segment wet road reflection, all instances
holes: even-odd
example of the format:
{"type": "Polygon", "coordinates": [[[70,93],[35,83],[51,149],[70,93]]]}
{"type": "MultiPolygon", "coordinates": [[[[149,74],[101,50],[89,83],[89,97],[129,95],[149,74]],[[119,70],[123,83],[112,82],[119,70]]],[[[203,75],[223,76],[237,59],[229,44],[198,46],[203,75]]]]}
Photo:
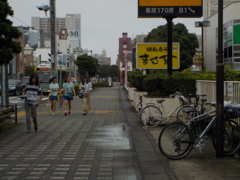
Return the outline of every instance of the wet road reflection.
{"type": "Polygon", "coordinates": [[[102,147],[111,149],[126,150],[131,148],[130,145],[128,134],[128,130],[126,126],[127,125],[118,125],[116,126],[107,126],[99,128],[96,128],[95,131],[92,136],[88,141],[94,146],[102,147]]]}

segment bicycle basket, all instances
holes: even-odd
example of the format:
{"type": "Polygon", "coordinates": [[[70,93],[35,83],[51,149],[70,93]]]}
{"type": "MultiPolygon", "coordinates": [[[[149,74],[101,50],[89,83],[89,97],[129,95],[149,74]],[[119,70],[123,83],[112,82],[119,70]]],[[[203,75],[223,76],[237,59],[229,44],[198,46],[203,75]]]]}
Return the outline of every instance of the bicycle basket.
{"type": "Polygon", "coordinates": [[[240,117],[240,104],[232,103],[234,104],[229,104],[225,109],[225,114],[226,118],[228,118],[232,119],[240,117]]]}

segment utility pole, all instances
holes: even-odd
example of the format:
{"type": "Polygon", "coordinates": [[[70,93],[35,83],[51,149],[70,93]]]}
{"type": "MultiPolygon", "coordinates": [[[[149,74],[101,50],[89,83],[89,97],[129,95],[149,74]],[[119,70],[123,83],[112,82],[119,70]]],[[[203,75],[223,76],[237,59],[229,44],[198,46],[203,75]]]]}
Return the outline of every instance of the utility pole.
{"type": "Polygon", "coordinates": [[[56,45],[55,41],[56,43],[55,26],[55,21],[56,17],[55,4],[56,6],[55,0],[50,0],[50,21],[51,33],[50,31],[51,35],[51,62],[52,76],[56,75],[55,74],[56,58],[56,45]]]}
{"type": "Polygon", "coordinates": [[[223,148],[223,121],[224,109],[223,105],[224,97],[224,75],[223,56],[223,0],[218,0],[218,52],[217,74],[217,93],[216,91],[217,97],[217,111],[216,115],[217,119],[217,124],[216,143],[216,158],[220,158],[224,157],[223,148]]]}

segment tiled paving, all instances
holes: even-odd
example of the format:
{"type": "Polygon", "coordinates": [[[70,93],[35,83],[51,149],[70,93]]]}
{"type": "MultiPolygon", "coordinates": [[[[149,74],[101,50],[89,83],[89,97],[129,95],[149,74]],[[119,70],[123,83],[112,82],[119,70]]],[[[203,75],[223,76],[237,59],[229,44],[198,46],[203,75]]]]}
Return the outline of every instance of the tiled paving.
{"type": "Polygon", "coordinates": [[[15,179],[21,180],[26,179],[54,179],[59,180],[64,179],[89,180],[127,180],[156,179],[160,176],[164,179],[170,179],[167,170],[165,170],[159,160],[159,156],[155,151],[153,146],[146,133],[139,124],[137,117],[125,95],[122,88],[119,84],[115,84],[112,88],[96,88],[91,94],[92,111],[86,116],[82,115],[80,98],[75,97],[73,102],[72,115],[64,116],[61,110],[52,117],[49,104],[42,104],[38,109],[38,114],[39,132],[26,133],[26,129],[25,116],[20,116],[18,126],[6,131],[0,132],[0,179],[6,180],[15,179]]]}

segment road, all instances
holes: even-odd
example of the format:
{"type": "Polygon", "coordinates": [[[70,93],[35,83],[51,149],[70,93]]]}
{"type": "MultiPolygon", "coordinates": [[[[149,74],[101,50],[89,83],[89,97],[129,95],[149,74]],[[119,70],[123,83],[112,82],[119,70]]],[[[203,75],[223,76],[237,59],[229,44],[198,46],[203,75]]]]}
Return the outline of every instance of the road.
{"type": "MultiPolygon", "coordinates": [[[[20,96],[9,96],[9,103],[12,104],[17,104],[17,108],[20,109],[22,109],[24,106],[24,99],[21,99],[20,96]]],[[[42,101],[46,101],[48,98],[45,94],[42,99],[42,101]]],[[[0,98],[0,105],[1,103],[1,96],[0,98]]]]}

